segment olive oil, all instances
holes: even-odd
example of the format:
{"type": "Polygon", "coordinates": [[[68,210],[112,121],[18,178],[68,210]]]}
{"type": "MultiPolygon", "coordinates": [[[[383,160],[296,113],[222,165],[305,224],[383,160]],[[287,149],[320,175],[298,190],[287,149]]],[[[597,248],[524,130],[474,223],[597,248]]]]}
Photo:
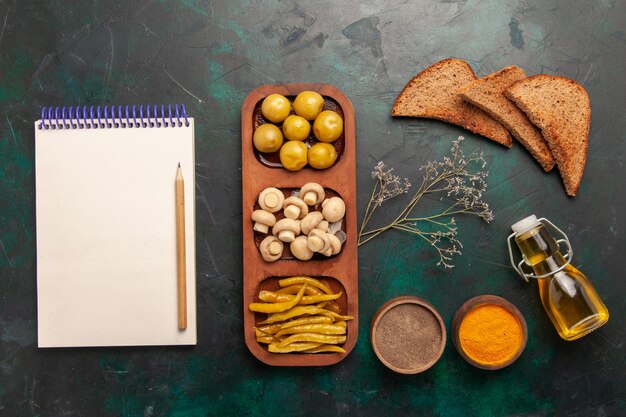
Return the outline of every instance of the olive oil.
{"type": "Polygon", "coordinates": [[[608,310],[591,283],[584,274],[570,264],[561,253],[557,242],[545,225],[539,222],[535,216],[531,216],[511,226],[515,233],[515,241],[521,252],[526,263],[531,266],[537,278],[540,297],[544,308],[562,338],[569,341],[582,337],[606,323],[609,318],[608,310]]]}

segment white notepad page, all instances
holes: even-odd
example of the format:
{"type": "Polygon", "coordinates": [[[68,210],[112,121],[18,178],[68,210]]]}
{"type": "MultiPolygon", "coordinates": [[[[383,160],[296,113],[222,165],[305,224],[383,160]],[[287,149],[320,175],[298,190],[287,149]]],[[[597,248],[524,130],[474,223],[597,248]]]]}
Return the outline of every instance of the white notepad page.
{"type": "Polygon", "coordinates": [[[118,346],[129,345],[187,345],[196,343],[194,158],[194,121],[189,117],[189,126],[149,128],[38,129],[40,121],[35,123],[36,161],[37,278],[38,296],[38,347],[118,346]],[[175,178],[179,161],[181,166],[185,183],[187,330],[179,330],[177,315],[177,281],[175,203],[175,178]]]}

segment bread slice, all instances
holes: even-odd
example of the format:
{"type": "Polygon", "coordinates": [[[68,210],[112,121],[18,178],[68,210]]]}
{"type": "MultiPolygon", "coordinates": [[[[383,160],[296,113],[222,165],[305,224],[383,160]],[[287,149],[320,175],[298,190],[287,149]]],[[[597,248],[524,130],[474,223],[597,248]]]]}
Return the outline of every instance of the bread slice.
{"type": "Polygon", "coordinates": [[[428,67],[412,79],[404,88],[396,100],[392,110],[392,116],[410,116],[437,119],[458,125],[473,132],[493,140],[507,147],[511,147],[512,140],[507,130],[480,109],[464,101],[458,93],[459,88],[472,81],[476,80],[476,76],[470,66],[465,61],[457,59],[445,59],[428,67]]]}
{"type": "Polygon", "coordinates": [[[586,160],[591,111],[589,98],[585,89],[573,80],[564,77],[542,74],[538,74],[517,82],[508,88],[505,94],[516,103],[518,107],[526,113],[529,118],[541,131],[549,146],[563,180],[567,194],[573,197],[577,194],[582,178],[586,160]]]}
{"type": "Polygon", "coordinates": [[[510,100],[504,94],[505,90],[515,82],[527,78],[524,70],[516,66],[509,66],[478,80],[471,82],[460,89],[459,93],[464,100],[480,108],[510,131],[513,136],[526,148],[539,163],[546,172],[554,167],[555,161],[545,140],[536,126],[532,124],[526,115],[510,100]]]}

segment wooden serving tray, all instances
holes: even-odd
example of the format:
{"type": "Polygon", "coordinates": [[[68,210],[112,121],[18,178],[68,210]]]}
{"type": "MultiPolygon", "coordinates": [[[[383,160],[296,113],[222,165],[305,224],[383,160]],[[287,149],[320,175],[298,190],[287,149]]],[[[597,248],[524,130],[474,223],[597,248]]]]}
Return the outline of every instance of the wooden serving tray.
{"type": "Polygon", "coordinates": [[[266,364],[277,366],[321,366],[334,364],[344,359],[355,346],[358,334],[358,263],[357,256],[355,116],[352,104],[340,90],[327,84],[316,84],[301,83],[282,85],[267,85],[256,88],[245,99],[242,109],[242,156],[243,276],[244,332],[246,344],[253,355],[266,364]],[[338,193],[347,205],[344,222],[347,238],[340,253],[330,258],[305,261],[294,259],[280,259],[272,263],[264,261],[257,247],[251,216],[260,192],[267,187],[275,187],[280,189],[299,188],[307,182],[315,182],[338,193]],[[347,340],[342,346],[347,353],[322,353],[312,354],[294,353],[280,354],[268,352],[265,345],[257,343],[253,326],[267,316],[249,311],[248,304],[259,301],[257,295],[261,289],[276,290],[278,278],[303,275],[318,278],[330,285],[333,290],[343,290],[343,296],[337,301],[341,307],[341,314],[353,316],[354,320],[347,323],[347,340]],[[338,105],[344,120],[344,134],[334,145],[338,150],[338,158],[335,165],[325,170],[316,170],[307,166],[299,172],[290,172],[274,163],[261,160],[252,142],[255,126],[260,123],[258,109],[266,96],[273,93],[282,94],[292,101],[297,94],[304,90],[315,91],[325,97],[325,109],[338,105]]]}

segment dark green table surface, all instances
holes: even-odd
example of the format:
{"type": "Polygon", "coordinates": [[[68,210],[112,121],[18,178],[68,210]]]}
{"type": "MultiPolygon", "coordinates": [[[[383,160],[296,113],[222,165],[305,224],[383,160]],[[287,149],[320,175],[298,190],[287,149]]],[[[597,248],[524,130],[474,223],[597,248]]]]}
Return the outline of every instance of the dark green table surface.
{"type": "MultiPolygon", "coordinates": [[[[268,415],[607,416],[626,415],[624,241],[626,105],[626,1],[507,0],[344,2],[300,1],[58,1],[4,1],[0,1],[0,340],[0,416],[253,416],[268,415]],[[433,250],[411,236],[391,232],[359,249],[359,340],[354,351],[343,362],[331,367],[286,369],[266,366],[250,355],[243,341],[240,116],[241,104],[250,90],[265,83],[324,82],[338,86],[350,98],[356,110],[358,207],[361,216],[372,184],[369,171],[380,159],[417,183],[420,164],[443,156],[457,135],[466,135],[465,150],[483,149],[490,165],[489,190],[486,195],[496,219],[489,225],[476,218],[458,218],[464,249],[453,270],[436,268],[433,250]],[[196,213],[198,345],[194,347],[66,349],[39,350],[36,343],[36,251],[33,123],[43,105],[92,105],[183,102],[196,120],[196,213]],[[480,77],[513,63],[532,73],[549,73],[575,78],[589,93],[593,110],[586,170],[578,197],[567,198],[557,172],[545,174],[518,143],[509,150],[454,126],[430,120],[396,120],[389,117],[393,101],[408,80],[425,67],[448,56],[466,59],[480,77]],[[470,367],[457,353],[449,340],[441,360],[431,370],[416,376],[396,375],[380,364],[370,347],[368,332],[373,313],[387,300],[398,295],[416,295],[431,301],[441,312],[449,329],[453,313],[468,297],[488,293],[501,295],[517,305],[527,319],[529,334],[527,349],[513,367],[490,373],[470,367]],[[531,213],[550,218],[568,233],[576,253],[574,262],[592,279],[611,311],[611,321],[598,331],[576,342],[561,341],[541,308],[535,284],[524,284],[509,267],[505,241],[513,222],[531,213]]],[[[424,203],[425,212],[436,206],[435,198],[424,203]]]]}

